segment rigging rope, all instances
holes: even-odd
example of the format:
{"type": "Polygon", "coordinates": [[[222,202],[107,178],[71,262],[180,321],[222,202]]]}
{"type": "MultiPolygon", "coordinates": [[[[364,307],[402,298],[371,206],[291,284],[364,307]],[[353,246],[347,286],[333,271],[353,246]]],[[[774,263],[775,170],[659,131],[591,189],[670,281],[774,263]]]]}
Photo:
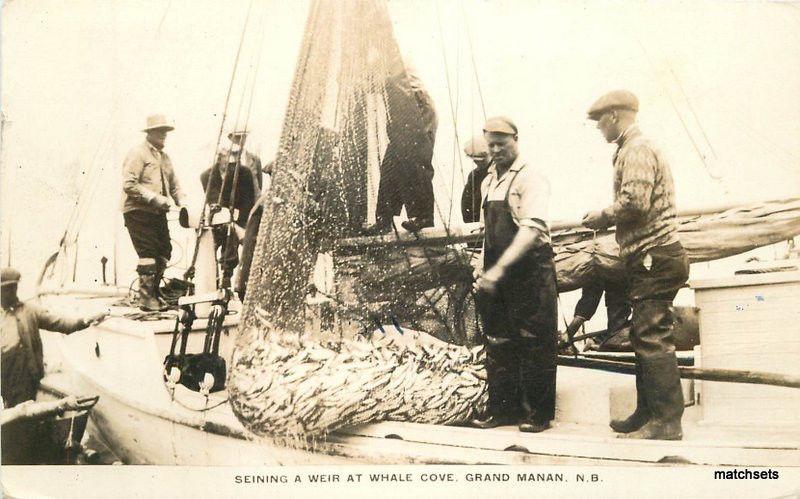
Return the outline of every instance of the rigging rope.
{"type": "Polygon", "coordinates": [[[649,53],[640,39],[636,39],[651,66],[656,74],[656,80],[662,87],[685,132],[697,154],[704,166],[707,174],[710,178],[722,185],[726,193],[728,192],[727,187],[723,181],[723,176],[713,172],[698,144],[693,135],[690,131],[686,122],[675,101],[663,81],[657,77],[657,68],[649,53]]]}
{"type": "Polygon", "coordinates": [[[487,118],[485,103],[481,87],[480,79],[478,73],[478,67],[475,60],[471,31],[468,18],[465,11],[463,2],[458,2],[464,22],[468,41],[473,71],[480,101],[483,118],[484,122],[487,118]]]}

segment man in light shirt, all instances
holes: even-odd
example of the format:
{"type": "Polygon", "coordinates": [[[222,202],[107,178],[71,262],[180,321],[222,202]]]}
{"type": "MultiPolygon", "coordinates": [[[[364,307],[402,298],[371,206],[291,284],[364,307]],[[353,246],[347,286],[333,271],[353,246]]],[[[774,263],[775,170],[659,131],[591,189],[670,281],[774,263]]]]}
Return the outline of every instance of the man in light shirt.
{"type": "Polygon", "coordinates": [[[476,272],[476,301],[481,317],[487,352],[487,379],[489,395],[487,414],[471,422],[474,427],[484,428],[518,423],[521,432],[540,432],[549,428],[555,412],[557,337],[557,297],[555,269],[548,225],[549,182],[536,167],[523,160],[518,153],[518,131],[516,125],[505,116],[488,119],[484,127],[484,133],[493,162],[482,185],[483,204],[482,209],[485,231],[481,266],[476,272]]]}
{"type": "Polygon", "coordinates": [[[171,242],[166,215],[172,207],[170,199],[179,207],[185,204],[185,198],[169,157],[163,150],[167,133],[175,129],[163,115],[152,115],[147,118],[147,125],[142,131],[146,133],[146,140],[132,148],[125,158],[122,170],[122,188],[123,192],[122,209],[126,227],[139,259],[137,270],[140,282],[139,305],[145,311],[163,310],[167,307],[158,297],[159,284],[171,255],[171,242]]]}

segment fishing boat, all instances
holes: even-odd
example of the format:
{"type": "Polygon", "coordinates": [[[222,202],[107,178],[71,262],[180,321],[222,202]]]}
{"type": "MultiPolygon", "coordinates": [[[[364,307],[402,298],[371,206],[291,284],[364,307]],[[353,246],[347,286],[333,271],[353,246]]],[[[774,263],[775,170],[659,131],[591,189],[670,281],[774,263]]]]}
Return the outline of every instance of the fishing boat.
{"type": "MultiPolygon", "coordinates": [[[[389,127],[419,122],[421,117],[393,113],[386,86],[399,81],[400,98],[415,99],[408,68],[401,58],[385,3],[375,0],[316,0],[311,6],[274,169],[274,181],[259,232],[247,297],[242,305],[228,290],[215,287],[210,232],[213,218],[207,209],[196,226],[194,293],[179,297],[179,311],[144,315],[124,301],[131,289],[110,284],[48,287],[44,277],[37,296],[52,308],[110,308],[113,316],[99,325],[57,340],[63,368],[44,379],[43,389],[53,394],[97,393],[100,397],[91,417],[102,438],[125,463],[200,465],[295,465],[331,463],[586,464],[598,465],[682,463],[704,465],[776,466],[800,464],[800,429],[778,417],[763,425],[737,425],[715,416],[713,403],[702,398],[717,381],[746,383],[750,398],[795,400],[800,383],[794,373],[714,368],[714,351],[681,354],[695,366],[685,371],[684,390],[687,402],[683,441],[645,441],[615,438],[606,421],[630,411],[635,400],[630,361],[581,358],[561,358],[555,428],[537,435],[521,433],[514,427],[481,430],[460,426],[485,404],[480,347],[474,346],[477,324],[469,290],[470,249],[464,243],[481,238],[481,227],[447,224],[418,232],[364,238],[359,231],[375,219],[375,194],[389,127]],[[214,361],[212,366],[188,359],[190,355],[214,361]]],[[[800,233],[800,198],[682,213],[681,237],[695,262],[712,260],[783,241],[800,233]]],[[[574,222],[552,225],[561,292],[579,288],[599,273],[612,272],[618,263],[613,235],[582,231],[574,222]]],[[[749,283],[769,304],[775,291],[797,297],[799,277],[791,271],[749,283]]],[[[46,278],[68,252],[62,248],[42,273],[46,278]]],[[[701,338],[718,318],[701,314],[701,338]]],[[[733,284],[697,284],[704,290],[733,284]]]]}

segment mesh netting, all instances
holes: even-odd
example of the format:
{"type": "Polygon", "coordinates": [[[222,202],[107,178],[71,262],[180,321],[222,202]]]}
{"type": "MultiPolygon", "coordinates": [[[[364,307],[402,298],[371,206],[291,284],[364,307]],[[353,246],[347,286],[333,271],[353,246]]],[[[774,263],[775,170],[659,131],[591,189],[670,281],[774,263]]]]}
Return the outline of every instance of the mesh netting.
{"type": "Polygon", "coordinates": [[[410,216],[432,217],[435,208],[431,183],[433,172],[431,161],[437,123],[435,108],[420,82],[408,71],[400,55],[384,3],[372,0],[319,0],[311,7],[273,173],[272,199],[265,210],[257,242],[229,388],[235,411],[248,428],[262,435],[316,435],[349,424],[390,419],[436,423],[460,422],[484,407],[486,396],[481,349],[468,346],[475,341],[476,323],[470,302],[470,255],[462,246],[402,248],[390,245],[338,251],[338,240],[360,236],[365,226],[397,214],[403,205],[410,216]],[[442,342],[424,333],[415,333],[413,342],[396,341],[417,329],[447,341],[442,342]],[[313,277],[333,272],[333,285],[313,277]],[[391,331],[371,333],[389,323],[391,331]]]}

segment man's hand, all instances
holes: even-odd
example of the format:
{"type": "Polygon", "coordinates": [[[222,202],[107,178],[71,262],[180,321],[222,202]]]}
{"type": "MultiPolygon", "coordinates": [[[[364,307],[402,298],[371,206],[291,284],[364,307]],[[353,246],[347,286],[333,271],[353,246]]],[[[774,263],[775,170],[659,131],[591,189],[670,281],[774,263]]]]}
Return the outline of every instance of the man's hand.
{"type": "Polygon", "coordinates": [[[233,229],[238,239],[241,241],[244,239],[245,235],[245,229],[234,223],[233,225],[233,229]]]}
{"type": "Polygon", "coordinates": [[[171,204],[169,200],[166,196],[160,195],[156,195],[152,202],[155,207],[161,211],[166,212],[170,210],[171,204]]]}
{"type": "Polygon", "coordinates": [[[595,230],[599,230],[606,229],[610,225],[607,219],[600,210],[587,213],[583,218],[581,224],[588,228],[595,230]]]}
{"type": "Polygon", "coordinates": [[[504,275],[504,271],[500,266],[495,265],[478,277],[477,281],[474,283],[473,287],[476,292],[483,292],[489,294],[493,294],[496,292],[498,283],[504,275]]]}
{"type": "Polygon", "coordinates": [[[89,325],[97,324],[103,320],[110,315],[110,312],[107,310],[100,312],[96,313],[84,319],[85,323],[89,325]]]}

